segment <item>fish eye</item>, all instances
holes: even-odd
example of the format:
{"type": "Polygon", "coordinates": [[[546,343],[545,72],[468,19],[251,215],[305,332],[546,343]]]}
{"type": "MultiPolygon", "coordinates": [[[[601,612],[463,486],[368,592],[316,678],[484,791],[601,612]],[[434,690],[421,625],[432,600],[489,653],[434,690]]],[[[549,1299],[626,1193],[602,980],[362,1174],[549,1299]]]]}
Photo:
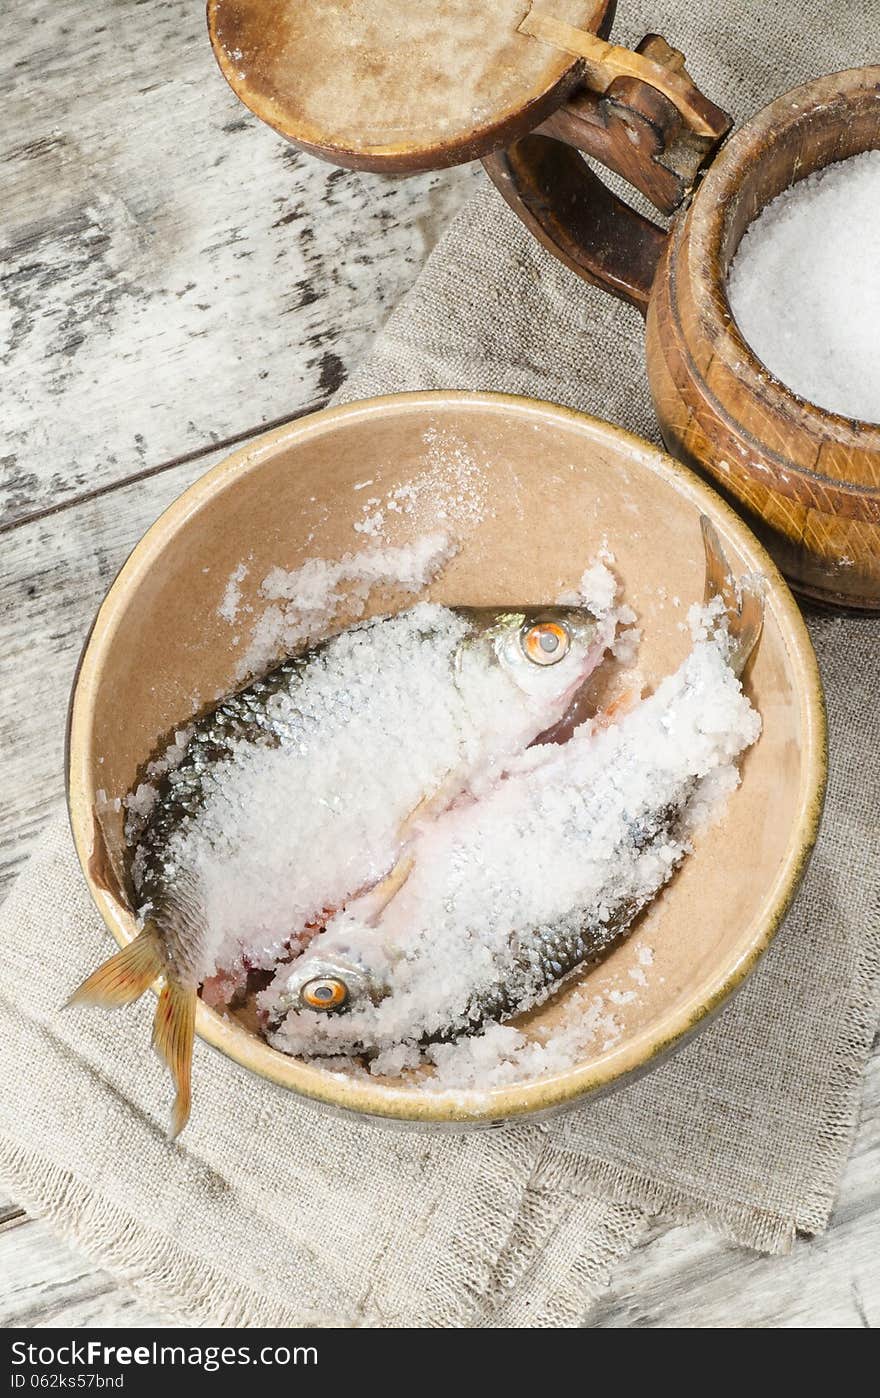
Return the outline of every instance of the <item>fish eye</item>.
{"type": "Polygon", "coordinates": [[[303,985],[300,994],[301,1001],[304,1006],[316,1011],[327,1011],[339,1008],[348,999],[348,988],[342,980],[329,976],[323,976],[315,978],[303,985]]]}
{"type": "Polygon", "coordinates": [[[553,665],[563,659],[570,649],[571,639],[568,629],[562,624],[548,621],[525,626],[521,633],[521,644],[526,657],[533,663],[544,666],[553,665]]]}

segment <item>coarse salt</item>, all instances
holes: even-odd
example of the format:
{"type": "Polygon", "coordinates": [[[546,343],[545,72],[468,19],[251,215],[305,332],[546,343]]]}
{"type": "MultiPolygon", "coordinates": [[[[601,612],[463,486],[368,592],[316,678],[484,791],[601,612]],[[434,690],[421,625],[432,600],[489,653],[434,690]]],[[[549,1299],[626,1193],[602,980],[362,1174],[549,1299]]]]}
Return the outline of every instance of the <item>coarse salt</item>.
{"type": "Polygon", "coordinates": [[[823,408],[860,420],[880,422],[880,150],[873,150],[825,167],[782,193],[767,206],[744,234],[728,277],[728,297],[741,334],[772,374],[802,397],[823,408]]]}

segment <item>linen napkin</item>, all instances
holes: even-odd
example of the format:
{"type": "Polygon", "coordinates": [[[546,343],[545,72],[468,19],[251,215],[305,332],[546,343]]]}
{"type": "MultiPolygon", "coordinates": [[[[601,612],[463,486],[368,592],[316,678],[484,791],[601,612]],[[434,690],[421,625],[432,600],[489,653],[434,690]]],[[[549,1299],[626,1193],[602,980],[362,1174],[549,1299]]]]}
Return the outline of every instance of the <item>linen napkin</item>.
{"type": "MultiPolygon", "coordinates": [[[[167,1080],[146,1046],[153,1005],[144,1001],[120,1017],[57,1009],[69,989],[112,948],[84,887],[63,817],[53,824],[0,912],[0,1032],[6,1073],[0,1108],[0,1178],[9,1192],[179,1323],[238,1325],[555,1326],[581,1324],[616,1258],[639,1240],[652,1214],[704,1219],[735,1240],[767,1250],[784,1250],[796,1232],[823,1228],[857,1120],[861,1071],[870,1047],[880,976],[880,874],[877,866],[880,751],[875,699],[880,621],[815,614],[808,618],[830,706],[831,772],[823,831],[803,889],[782,931],[746,986],[712,1026],[671,1060],[629,1088],[544,1124],[460,1134],[409,1132],[330,1115],[250,1076],[197,1042],[198,1110],[176,1144],[165,1140],[167,1080]]],[[[638,316],[580,283],[533,242],[488,186],[459,215],[341,398],[427,387],[498,389],[541,397],[596,413],[655,438],[638,316]]],[[[808,75],[871,60],[861,0],[841,0],[834,30],[803,4],[782,0],[769,11],[757,2],[724,7],[630,4],[616,33],[630,41],[655,28],[682,47],[704,91],[740,116],[808,75]]]]}

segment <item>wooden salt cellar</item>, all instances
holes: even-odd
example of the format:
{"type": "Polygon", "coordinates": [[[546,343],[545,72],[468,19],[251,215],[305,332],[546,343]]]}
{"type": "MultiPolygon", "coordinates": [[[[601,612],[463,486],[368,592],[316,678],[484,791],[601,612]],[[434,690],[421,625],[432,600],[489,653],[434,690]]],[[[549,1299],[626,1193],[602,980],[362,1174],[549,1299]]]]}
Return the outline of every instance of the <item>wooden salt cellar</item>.
{"type": "Polygon", "coordinates": [[[880,426],[846,418],[808,403],[772,377],[743,340],[732,318],[726,294],[727,272],[745,228],[767,203],[795,182],[826,165],[880,146],[880,66],[819,78],[775,101],[732,138],[711,168],[686,214],[677,223],[660,258],[647,316],[648,376],[665,443],[680,460],[708,472],[768,545],[796,590],[821,601],[869,609],[880,608],[880,426]]]}
{"type": "Polygon", "coordinates": [[[209,30],[221,69],[243,102],[292,142],[342,166],[404,173],[479,158],[511,207],[542,242],[581,277],[638,307],[647,317],[647,375],[665,443],[673,455],[711,479],[758,532],[797,591],[826,603],[880,610],[880,425],[850,420],[806,402],[773,377],[747,346],[734,323],[726,294],[726,274],[747,225],[776,194],[825,165],[880,145],[880,66],[820,78],[779,98],[725,142],[732,120],[696,88],[681,54],[657,35],[648,35],[634,52],[607,43],[615,0],[538,0],[525,12],[520,0],[474,6],[470,0],[438,0],[415,8],[386,0],[340,12],[331,31],[322,0],[283,4],[261,0],[208,0],[209,30]],[[611,193],[585,161],[585,154],[621,175],[666,215],[681,210],[668,233],[611,193]]]}

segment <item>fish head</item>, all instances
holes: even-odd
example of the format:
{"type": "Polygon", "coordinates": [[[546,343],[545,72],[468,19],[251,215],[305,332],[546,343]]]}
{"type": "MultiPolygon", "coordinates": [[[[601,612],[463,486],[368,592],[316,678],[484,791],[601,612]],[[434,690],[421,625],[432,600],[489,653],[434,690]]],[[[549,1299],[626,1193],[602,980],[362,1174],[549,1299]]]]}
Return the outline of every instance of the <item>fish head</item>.
{"type": "Polygon", "coordinates": [[[475,658],[502,667],[515,687],[537,705],[561,712],[596,666],[613,635],[613,622],[597,618],[588,608],[552,606],[509,610],[460,609],[473,626],[470,634],[460,643],[457,661],[460,666],[475,658]]]}
{"type": "Polygon", "coordinates": [[[379,1002],[387,991],[381,971],[375,966],[368,967],[356,953],[340,949],[329,949],[322,952],[305,952],[294,964],[284,986],[272,995],[270,1010],[271,1025],[277,1025],[291,1012],[300,1012],[304,1015],[313,1014],[322,1018],[350,1013],[359,1009],[365,1009],[379,1002]]]}

